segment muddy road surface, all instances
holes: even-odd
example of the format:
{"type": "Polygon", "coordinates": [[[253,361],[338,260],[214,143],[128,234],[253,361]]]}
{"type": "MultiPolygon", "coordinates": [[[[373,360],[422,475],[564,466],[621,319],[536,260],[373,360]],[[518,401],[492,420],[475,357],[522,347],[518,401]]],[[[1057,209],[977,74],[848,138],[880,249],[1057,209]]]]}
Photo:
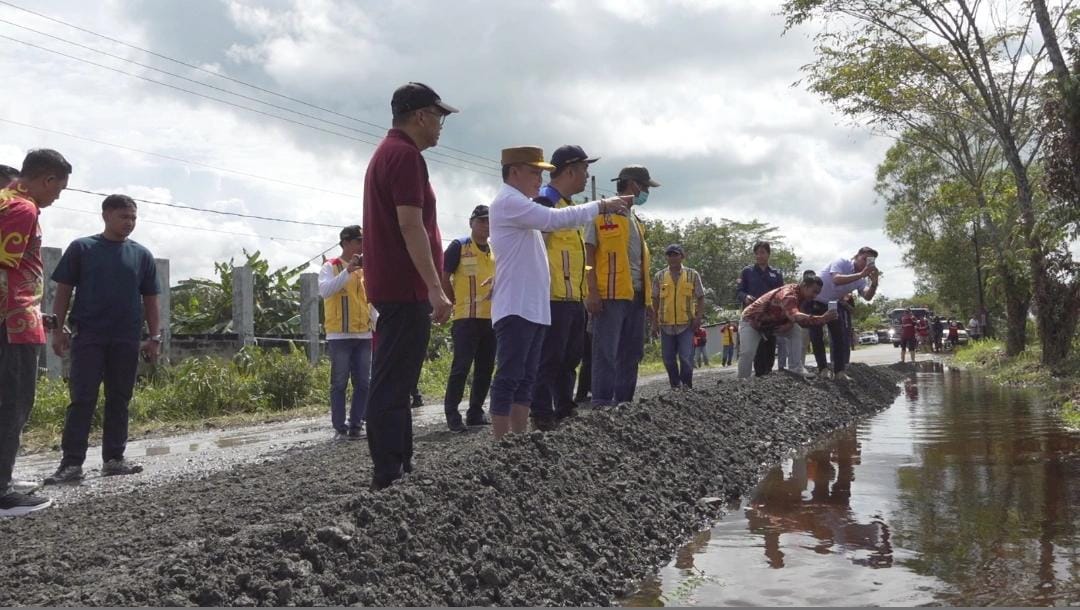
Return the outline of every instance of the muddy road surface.
{"type": "Polygon", "coordinates": [[[810,383],[782,373],[740,384],[725,376],[704,379],[691,393],[660,392],[631,405],[583,414],[554,433],[532,433],[494,443],[487,434],[456,435],[430,427],[418,433],[415,472],[386,492],[369,493],[370,466],[364,443],[320,443],[298,449],[278,459],[208,472],[155,486],[84,498],[28,518],[0,521],[0,604],[7,605],[520,605],[608,605],[669,557],[688,536],[719,515],[722,505],[753,487],[764,469],[792,449],[890,404],[898,391],[894,371],[854,365],[849,385],[821,380],[810,383]]]}

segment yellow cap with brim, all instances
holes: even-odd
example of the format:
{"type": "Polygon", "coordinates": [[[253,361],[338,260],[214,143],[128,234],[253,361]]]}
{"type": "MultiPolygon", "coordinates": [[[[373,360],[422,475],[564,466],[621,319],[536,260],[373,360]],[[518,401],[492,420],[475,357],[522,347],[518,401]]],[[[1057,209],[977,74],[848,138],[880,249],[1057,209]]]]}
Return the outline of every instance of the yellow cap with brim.
{"type": "Polygon", "coordinates": [[[550,171],[556,169],[555,166],[545,161],[543,148],[534,146],[521,146],[502,149],[501,162],[503,166],[520,164],[524,164],[550,171]]]}

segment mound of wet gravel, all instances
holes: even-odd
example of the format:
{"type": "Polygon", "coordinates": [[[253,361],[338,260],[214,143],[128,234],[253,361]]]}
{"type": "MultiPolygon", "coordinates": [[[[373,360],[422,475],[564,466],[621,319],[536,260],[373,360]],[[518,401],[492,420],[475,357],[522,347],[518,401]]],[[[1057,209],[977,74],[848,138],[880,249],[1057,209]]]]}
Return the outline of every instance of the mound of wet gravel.
{"type": "Polygon", "coordinates": [[[890,404],[897,393],[898,372],[853,364],[851,384],[803,381],[780,373],[748,383],[715,381],[691,393],[664,393],[604,412],[588,412],[551,434],[532,433],[493,444],[488,434],[429,433],[418,439],[417,471],[402,483],[378,494],[364,490],[370,476],[365,448],[357,444],[331,444],[296,452],[285,459],[128,494],[104,497],[1,524],[0,604],[6,605],[512,605],[608,605],[670,556],[690,534],[719,515],[723,501],[736,498],[754,486],[764,466],[777,462],[785,452],[890,404]]]}

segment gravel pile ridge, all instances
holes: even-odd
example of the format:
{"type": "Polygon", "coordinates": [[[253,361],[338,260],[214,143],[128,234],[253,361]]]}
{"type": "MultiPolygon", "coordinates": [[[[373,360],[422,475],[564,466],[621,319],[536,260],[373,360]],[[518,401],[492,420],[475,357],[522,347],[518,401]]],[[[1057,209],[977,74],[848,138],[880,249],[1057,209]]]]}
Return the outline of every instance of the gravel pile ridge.
{"type": "Polygon", "coordinates": [[[34,517],[0,522],[0,605],[368,605],[391,606],[462,605],[609,605],[633,588],[634,582],[667,561],[688,536],[720,515],[723,505],[752,489],[764,469],[792,450],[890,405],[898,392],[899,371],[853,364],[851,383],[807,382],[782,373],[749,382],[711,382],[690,393],[663,392],[614,409],[586,412],[554,433],[531,433],[493,443],[487,433],[460,435],[432,431],[417,438],[417,471],[386,492],[369,493],[370,466],[361,443],[328,444],[295,452],[279,460],[51,510],[34,517]]]}

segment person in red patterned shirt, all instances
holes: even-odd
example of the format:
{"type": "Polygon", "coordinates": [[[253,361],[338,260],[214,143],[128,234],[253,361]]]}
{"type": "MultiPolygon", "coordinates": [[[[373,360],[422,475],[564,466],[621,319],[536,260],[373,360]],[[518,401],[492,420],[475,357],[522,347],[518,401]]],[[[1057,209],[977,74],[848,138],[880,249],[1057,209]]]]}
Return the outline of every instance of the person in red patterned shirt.
{"type": "MultiPolygon", "coordinates": [[[[744,309],[739,328],[740,354],[738,365],[738,376],[742,379],[749,379],[753,371],[753,359],[760,342],[769,337],[784,337],[788,339],[790,354],[805,354],[803,327],[824,325],[838,316],[834,309],[819,317],[800,312],[799,304],[813,299],[820,293],[823,283],[820,277],[807,273],[800,284],[789,284],[765,293],[744,309]]],[[[814,375],[806,370],[800,357],[788,368],[791,372],[810,378],[814,375]]]]}
{"type": "Polygon", "coordinates": [[[42,238],[38,217],[41,209],[50,206],[65,188],[72,168],[62,155],[52,150],[43,149],[29,151],[16,179],[0,189],[0,516],[20,516],[51,506],[51,499],[27,494],[12,487],[12,474],[22,431],[34,404],[38,363],[46,335],[39,306],[43,290],[43,267],[40,250],[42,238]]]}

